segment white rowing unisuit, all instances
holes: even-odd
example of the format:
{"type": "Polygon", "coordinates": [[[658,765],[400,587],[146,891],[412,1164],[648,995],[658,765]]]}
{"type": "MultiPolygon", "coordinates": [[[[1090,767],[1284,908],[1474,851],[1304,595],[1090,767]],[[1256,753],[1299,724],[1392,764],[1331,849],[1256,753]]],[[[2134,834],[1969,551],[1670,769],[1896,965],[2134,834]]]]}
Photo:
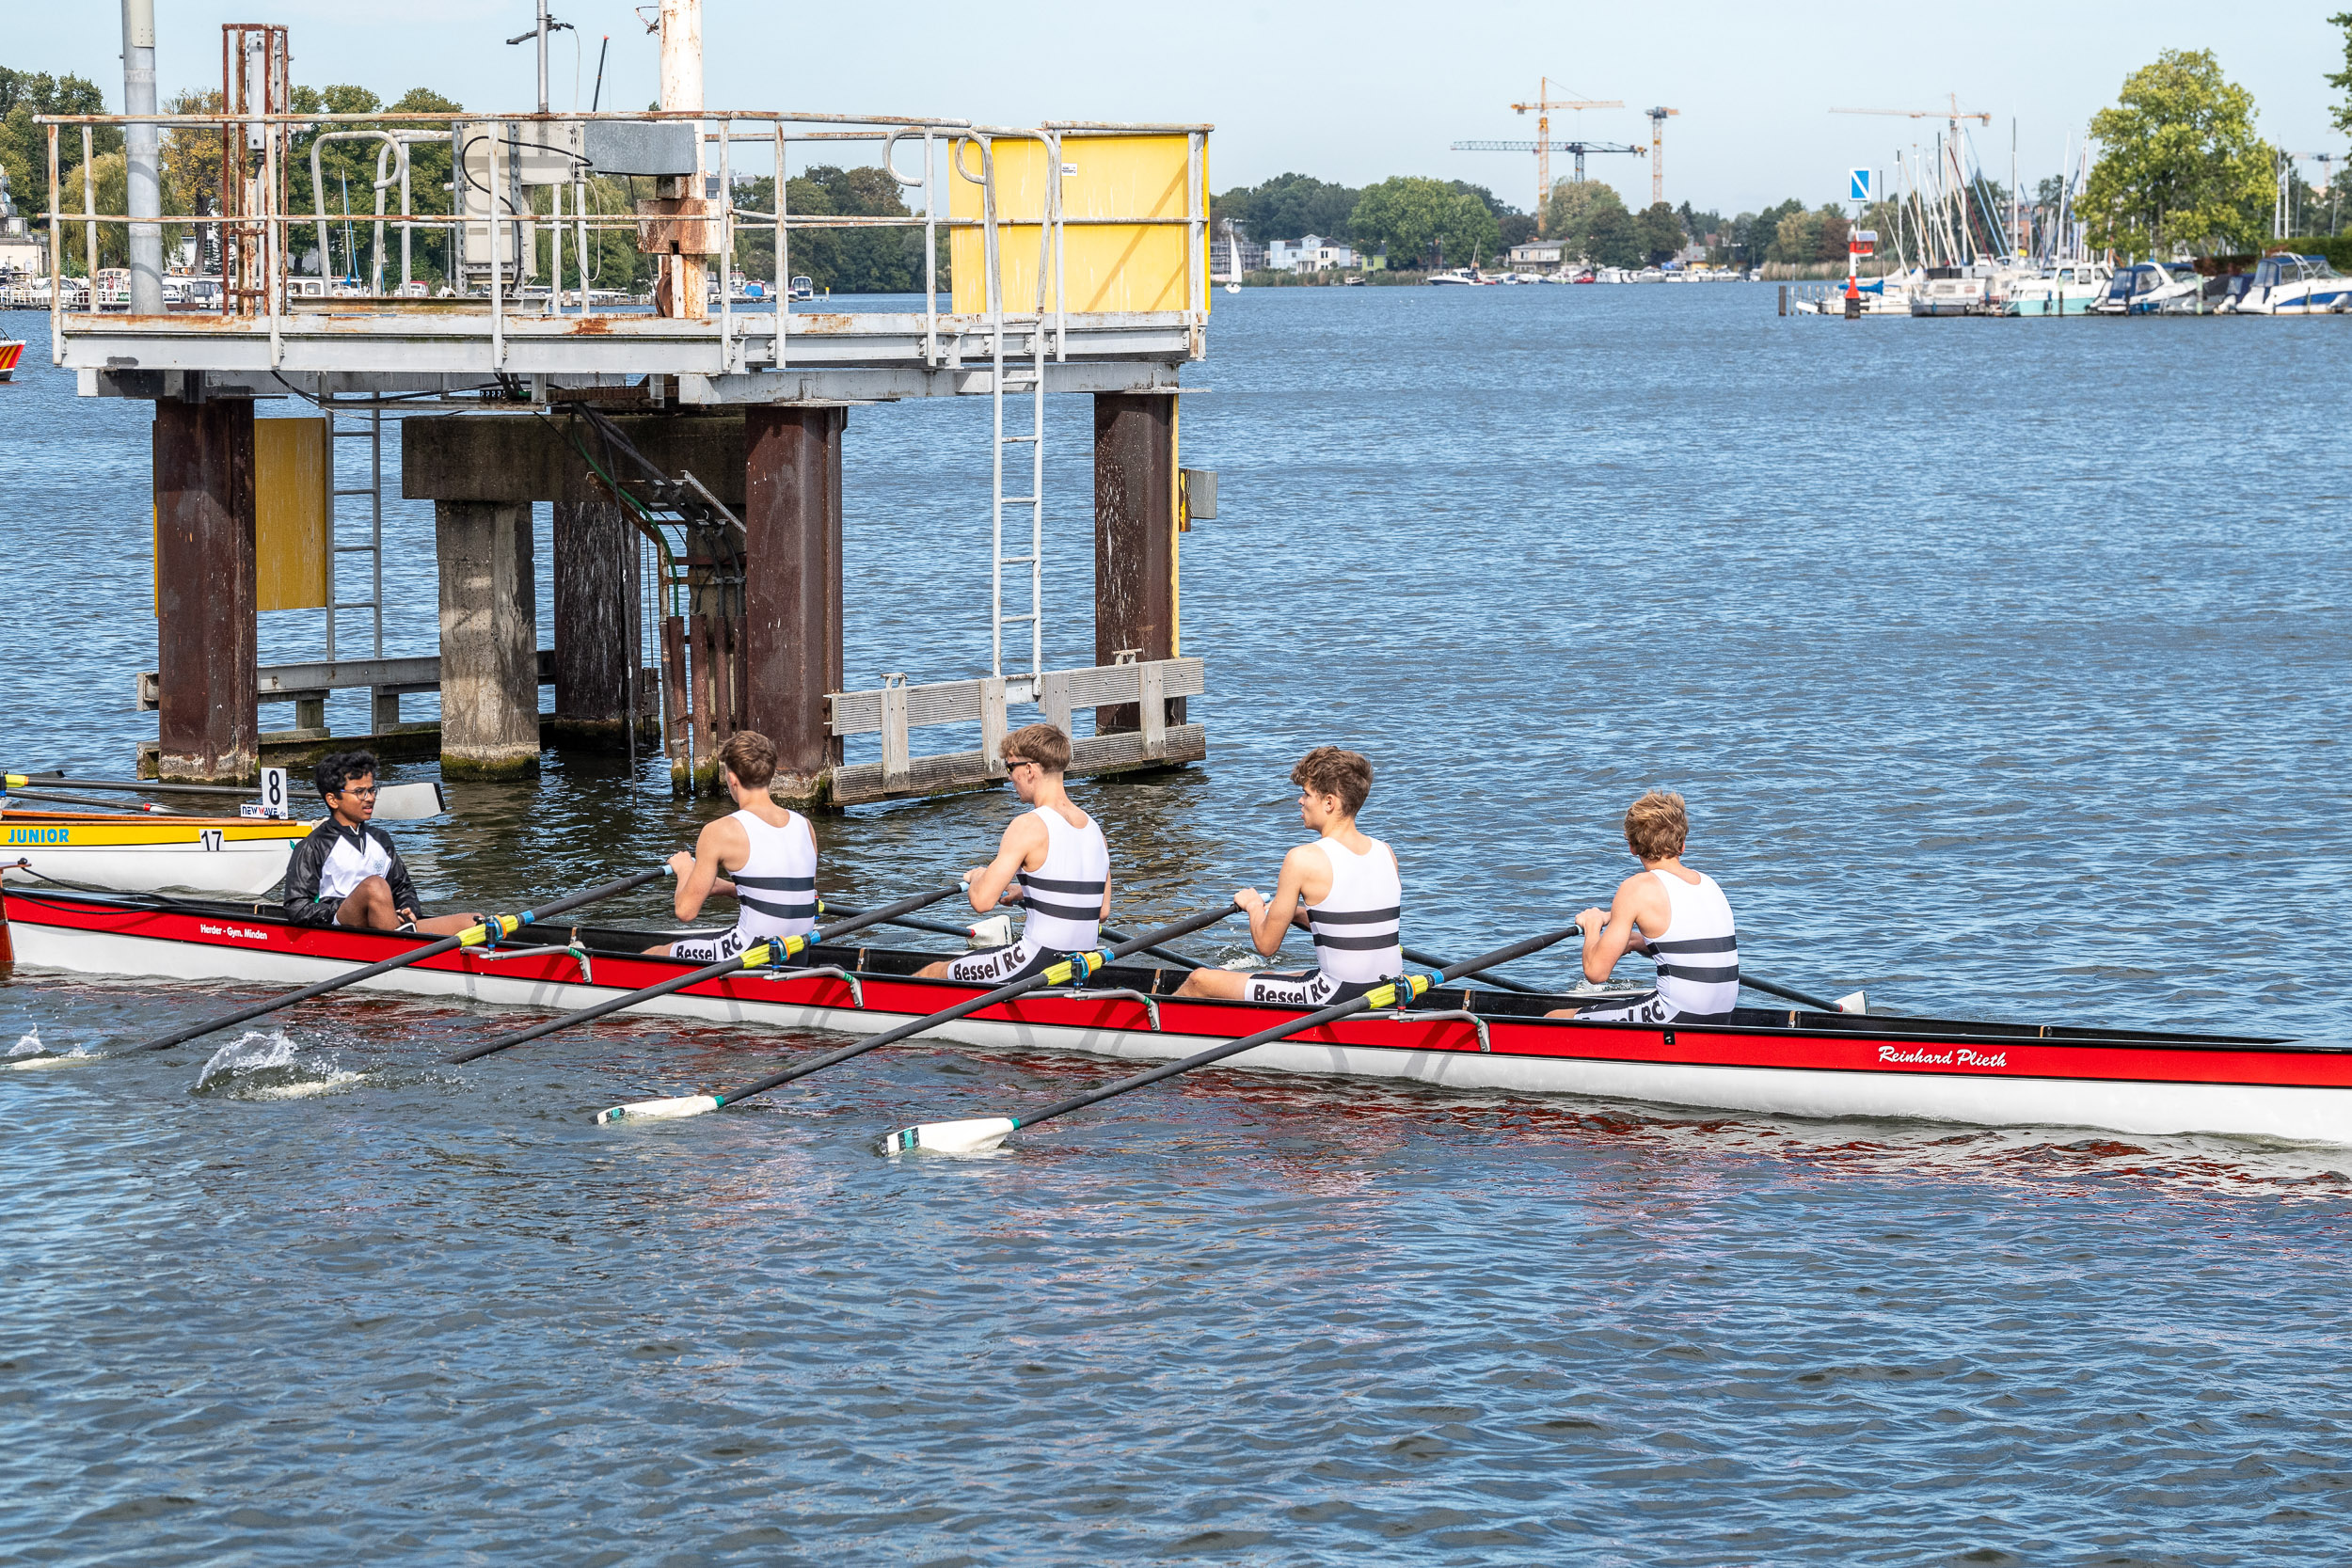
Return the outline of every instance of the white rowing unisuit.
{"type": "Polygon", "coordinates": [[[1318,1006],[1360,993],[1404,972],[1401,945],[1401,880],[1392,850],[1382,840],[1369,840],[1366,852],[1357,855],[1327,835],[1318,842],[1331,868],[1332,886],[1323,902],[1306,907],[1319,966],[1312,974],[1262,974],[1251,977],[1247,995],[1249,1000],[1318,1006]]]}
{"type": "Polygon", "coordinates": [[[736,888],[739,915],[735,928],[713,939],[688,939],[672,943],[672,956],[706,963],[734,958],[767,938],[804,935],[814,927],[818,912],[816,886],[817,852],[810,825],[801,815],[787,811],[786,823],[780,828],[762,819],[747,809],[731,814],[746,834],[749,849],[743,867],[726,874],[736,888]]]}
{"type": "Polygon", "coordinates": [[[1649,939],[1648,944],[1658,963],[1655,990],[1630,1001],[1578,1012],[1580,1020],[1661,1022],[1678,1019],[1726,1019],[1737,1007],[1740,990],[1735,920],[1719,884],[1703,873],[1694,885],[1661,869],[1653,874],[1665,891],[1671,909],[1664,937],[1649,939]]]}
{"type": "Polygon", "coordinates": [[[1099,823],[1090,816],[1084,827],[1074,827],[1051,808],[1038,807],[1033,814],[1043,825],[1049,839],[1045,862],[1034,872],[1020,872],[1024,923],[1022,937],[1010,946],[964,956],[951,961],[948,978],[996,985],[1025,975],[1063,955],[1093,949],[1100,942],[1100,918],[1109,877],[1107,844],[1099,823]]]}

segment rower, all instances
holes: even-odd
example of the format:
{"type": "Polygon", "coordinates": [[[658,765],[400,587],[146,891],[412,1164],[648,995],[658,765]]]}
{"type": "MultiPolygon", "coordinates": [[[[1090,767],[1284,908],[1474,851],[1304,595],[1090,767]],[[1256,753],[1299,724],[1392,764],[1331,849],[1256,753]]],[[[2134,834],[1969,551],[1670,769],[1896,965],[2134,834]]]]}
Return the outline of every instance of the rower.
{"type": "Polygon", "coordinates": [[[712,892],[735,896],[739,910],[734,928],[711,938],[686,938],[646,951],[706,964],[735,958],[766,939],[804,935],[814,928],[818,911],[817,889],[818,852],[807,819],[772,800],[770,791],[778,757],[773,742],[756,731],[736,730],[718,752],[723,785],[739,809],[701,829],[693,854],[675,853],[669,863],[676,878],[673,911],[681,922],[696,919],[712,892]]]}
{"type": "Polygon", "coordinates": [[[484,922],[479,912],[421,918],[421,900],[396,845],[383,830],[371,824],[377,794],[377,759],[365,750],[333,752],[315,766],[313,781],[330,815],[293,849],[283,882],[283,911],[289,923],[313,927],[342,927],[440,936],[459,932],[484,922]]]}
{"type": "Polygon", "coordinates": [[[1632,804],[1623,820],[1626,844],[1644,868],[1622,882],[1608,911],[1588,908],[1576,918],[1583,935],[1583,974],[1592,983],[1604,982],[1626,951],[1639,951],[1658,958],[1655,989],[1630,1000],[1553,1011],[1547,1016],[1594,1022],[1727,1022],[1738,1006],[1739,975],[1735,920],[1724,894],[1712,879],[1681,863],[1688,832],[1686,803],[1679,794],[1651,790],[1632,804]]]}
{"type": "Polygon", "coordinates": [[[1100,826],[1068,798],[1064,777],[1072,754],[1070,738],[1053,723],[1034,723],[1013,732],[1001,745],[1008,776],[1023,802],[1031,808],[1005,830],[994,860],[968,872],[967,891],[972,909],[984,914],[993,911],[1001,895],[1018,899],[1025,911],[1022,936],[1011,945],[928,965],[917,975],[996,986],[1033,974],[1068,956],[1097,947],[1100,923],[1108,911],[1111,886],[1107,846],[1100,826]]]}
{"type": "Polygon", "coordinates": [[[1401,940],[1401,881],[1391,846],[1361,833],[1355,823],[1373,782],[1369,760],[1351,751],[1323,745],[1309,752],[1293,770],[1303,824],[1320,833],[1317,841],[1292,847],[1282,863],[1274,898],[1269,904],[1254,888],[1240,889],[1233,899],[1249,916],[1254,947],[1263,956],[1274,956],[1294,923],[1312,932],[1319,966],[1311,972],[1242,974],[1216,967],[1190,972],[1178,993],[1317,1007],[1359,996],[1404,972],[1401,940]]]}

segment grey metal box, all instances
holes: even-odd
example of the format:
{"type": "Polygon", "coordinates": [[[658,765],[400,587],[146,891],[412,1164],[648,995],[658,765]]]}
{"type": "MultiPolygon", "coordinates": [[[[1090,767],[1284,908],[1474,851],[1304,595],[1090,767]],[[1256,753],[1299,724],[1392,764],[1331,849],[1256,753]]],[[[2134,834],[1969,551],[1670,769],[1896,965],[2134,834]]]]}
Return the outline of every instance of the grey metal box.
{"type": "Polygon", "coordinates": [[[596,173],[608,175],[686,176],[695,172],[695,124],[688,121],[644,122],[592,120],[584,122],[585,155],[596,173]]]}
{"type": "Polygon", "coordinates": [[[1217,515],[1217,471],[1202,468],[1183,468],[1182,473],[1185,499],[1186,515],[1192,520],[1215,520],[1217,515]]]}

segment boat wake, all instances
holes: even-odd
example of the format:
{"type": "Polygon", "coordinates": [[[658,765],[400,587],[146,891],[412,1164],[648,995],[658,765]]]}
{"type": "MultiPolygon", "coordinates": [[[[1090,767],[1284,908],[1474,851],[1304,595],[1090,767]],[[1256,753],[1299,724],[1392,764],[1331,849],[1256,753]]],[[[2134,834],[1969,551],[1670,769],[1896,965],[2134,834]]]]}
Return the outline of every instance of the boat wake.
{"type": "Polygon", "coordinates": [[[331,1055],[305,1060],[294,1042],[281,1031],[250,1031],[217,1050],[201,1069],[192,1090],[199,1094],[259,1101],[302,1099],[331,1092],[360,1080],[364,1074],[341,1069],[331,1055]]]}
{"type": "Polygon", "coordinates": [[[6,1067],[11,1070],[24,1070],[69,1064],[90,1059],[92,1054],[80,1045],[60,1053],[52,1053],[40,1039],[36,1025],[22,1036],[7,1053],[6,1067]]]}

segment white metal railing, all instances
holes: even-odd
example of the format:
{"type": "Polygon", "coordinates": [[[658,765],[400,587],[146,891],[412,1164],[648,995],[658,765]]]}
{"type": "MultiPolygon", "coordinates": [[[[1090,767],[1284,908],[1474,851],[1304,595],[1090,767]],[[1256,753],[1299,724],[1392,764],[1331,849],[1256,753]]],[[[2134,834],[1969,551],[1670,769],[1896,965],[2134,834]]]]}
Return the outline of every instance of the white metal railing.
{"type": "MultiPolygon", "coordinates": [[[[1002,745],[1009,731],[1008,708],[1015,700],[1002,676],[911,686],[894,673],[877,689],[830,694],[828,729],[835,737],[873,734],[881,736],[880,767],[841,769],[844,774],[874,772],[873,788],[854,790],[848,798],[870,798],[927,787],[959,787],[1003,777],[1002,745]],[[974,752],[917,754],[911,750],[911,730],[973,722],[980,726],[980,746],[974,752]]],[[[1073,713],[1089,707],[1139,705],[1139,728],[1133,733],[1073,739],[1073,771],[1088,771],[1089,760],[1097,766],[1123,766],[1175,757],[1174,733],[1167,723],[1167,702],[1205,693],[1205,665],[1196,657],[1041,673],[1035,700],[1042,719],[1071,736],[1073,713]]]]}
{"type": "MultiPolygon", "coordinates": [[[[594,122],[693,123],[698,169],[716,162],[722,194],[686,204],[676,218],[716,247],[698,254],[731,261],[735,240],[747,224],[770,229],[775,254],[768,311],[738,311],[728,265],[722,263],[716,310],[687,301],[678,315],[713,340],[697,371],[723,375],[793,364],[789,292],[791,234],[805,230],[898,227],[924,238],[923,364],[937,368],[954,357],[939,320],[937,247],[941,230],[997,231],[1041,223],[1038,315],[1043,319],[1050,278],[1054,359],[1066,359],[1072,331],[1063,238],[1067,226],[1183,227],[1185,278],[1181,311],[1197,355],[1207,305],[1200,270],[1206,251],[1205,127],[1052,122],[1038,128],[990,128],[946,118],[832,116],[778,111],[653,111],[627,114],[451,114],[43,116],[51,176],[48,218],[52,277],[65,277],[67,233],[80,226],[87,275],[97,275],[101,229],[133,221],[98,208],[92,139],[98,126],[151,125],[163,130],[228,129],[258,142],[260,179],[216,212],[165,215],[165,223],[201,231],[259,230],[264,283],[249,302],[224,288],[217,313],[250,318],[269,342],[268,369],[284,369],[285,340],[301,309],[287,265],[293,224],[315,233],[324,286],[329,251],[321,150],[327,141],[376,141],[368,298],[389,308],[402,296],[385,294],[389,234],[400,236],[402,289],[414,285],[416,235],[446,236],[451,289],[487,307],[482,313],[440,310],[437,319],[488,342],[490,370],[506,371],[516,319],[564,315],[564,231],[570,229],[580,318],[597,313],[586,267],[593,235],[642,230],[640,214],[590,212],[584,154],[550,178],[521,179],[522,149],[583,137],[594,122]],[[1184,135],[1188,175],[1184,211],[1168,216],[1066,216],[1061,210],[1061,151],[1066,138],[1122,135],[1184,135]],[[465,293],[457,241],[474,218],[461,198],[448,214],[417,214],[410,177],[413,148],[479,124],[504,147],[507,191],[492,191],[483,224],[493,232],[483,293],[465,293]],[[959,219],[946,210],[937,166],[939,144],[997,137],[1033,139],[1048,150],[1047,212],[1032,219],[994,213],[959,219]],[[795,148],[877,142],[883,166],[919,206],[898,215],[792,214],[788,201],[788,161],[795,148]],[[756,212],[737,203],[735,149],[752,143],[768,148],[777,180],[771,212],[756,212]],[[312,174],[310,212],[283,211],[284,168],[302,135],[312,174]],[[59,137],[72,132],[83,139],[81,212],[68,208],[59,137]],[[551,286],[541,309],[527,309],[518,286],[526,255],[549,262],[551,286]],[[899,167],[898,146],[919,135],[923,151],[918,172],[899,167]],[[495,230],[514,225],[510,262],[495,230]],[[548,234],[544,259],[534,236],[541,229],[548,234]]],[[[65,289],[50,291],[54,358],[64,364],[66,339],[104,327],[80,319],[65,289]]],[[[334,328],[344,339],[414,328],[395,312],[389,322],[346,314],[334,328]]]]}

